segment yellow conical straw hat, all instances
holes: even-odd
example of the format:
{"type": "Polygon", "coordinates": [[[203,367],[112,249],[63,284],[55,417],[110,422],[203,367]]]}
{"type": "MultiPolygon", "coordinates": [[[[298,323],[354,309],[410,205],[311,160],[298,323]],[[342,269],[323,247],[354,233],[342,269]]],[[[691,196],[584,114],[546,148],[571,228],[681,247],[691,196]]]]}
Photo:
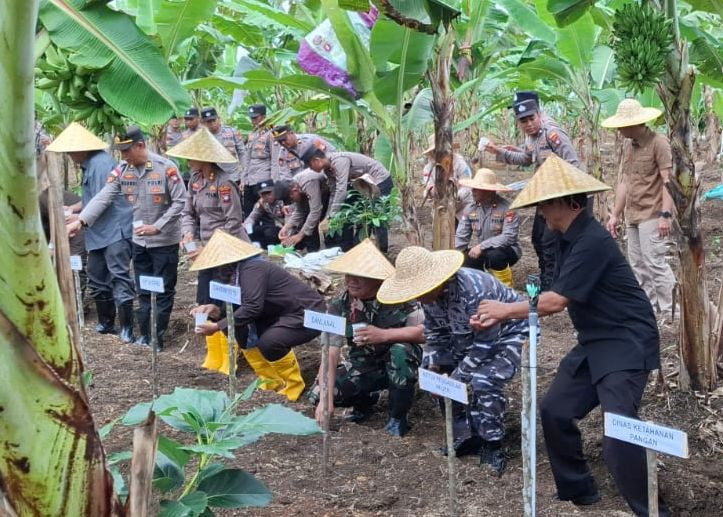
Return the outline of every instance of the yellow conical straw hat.
{"type": "Polygon", "coordinates": [[[416,299],[440,286],[460,269],[464,261],[464,255],[456,250],[444,250],[432,252],[424,248],[416,246],[403,248],[397,257],[395,273],[384,281],[377,293],[377,300],[384,304],[394,304],[401,303],[416,299]]]}
{"type": "Polygon", "coordinates": [[[213,233],[211,238],[188,270],[195,271],[207,269],[244,260],[262,253],[260,249],[229,234],[219,229],[213,233]]]}
{"type": "Polygon", "coordinates": [[[204,162],[215,163],[236,163],[237,161],[219,141],[211,134],[207,128],[202,127],[193,134],[192,136],[166,151],[166,155],[175,157],[204,162]]]}
{"type": "Polygon", "coordinates": [[[367,239],[362,242],[351,249],[341,256],[328,263],[324,268],[329,271],[373,279],[384,280],[393,275],[395,271],[394,267],[378,249],[370,239],[367,239]]]}
{"type": "Polygon", "coordinates": [[[495,191],[501,191],[503,192],[512,191],[512,189],[503,184],[499,183],[495,173],[491,170],[486,168],[478,169],[473,179],[460,179],[458,183],[462,186],[480,190],[495,191]]]}
{"type": "Polygon", "coordinates": [[[47,148],[46,151],[57,152],[82,152],[107,149],[109,145],[75,121],[69,124],[47,148]]]}
{"type": "Polygon", "coordinates": [[[563,160],[556,155],[552,154],[545,161],[536,172],[525,187],[510,205],[510,209],[520,208],[535,205],[543,201],[580,193],[591,193],[611,190],[609,186],[599,181],[563,160]]]}
{"type": "Polygon", "coordinates": [[[628,98],[620,102],[615,115],[606,119],[601,123],[602,127],[609,128],[616,128],[627,127],[642,124],[656,119],[663,113],[659,109],[643,107],[637,100],[628,98]]]}

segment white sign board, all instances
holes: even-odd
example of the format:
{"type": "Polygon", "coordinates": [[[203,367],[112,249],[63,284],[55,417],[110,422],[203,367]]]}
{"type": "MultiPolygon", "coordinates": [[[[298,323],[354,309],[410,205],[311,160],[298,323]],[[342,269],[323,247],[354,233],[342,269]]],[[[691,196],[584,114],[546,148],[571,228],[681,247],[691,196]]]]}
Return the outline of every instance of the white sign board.
{"type": "Polygon", "coordinates": [[[467,387],[465,383],[461,382],[425,369],[419,368],[419,384],[420,388],[440,396],[448,398],[464,404],[468,404],[468,398],[467,387]]]}
{"type": "Polygon", "coordinates": [[[80,271],[83,269],[81,256],[77,255],[73,255],[71,256],[70,257],[70,264],[71,270],[76,271],[80,271]]]}
{"type": "Polygon", "coordinates": [[[241,289],[237,286],[228,285],[213,281],[210,281],[210,296],[211,298],[229,303],[240,305],[241,303],[241,289]]]}
{"type": "Polygon", "coordinates": [[[610,437],[667,454],[685,458],[689,457],[687,434],[682,431],[643,421],[606,412],[604,416],[604,435],[610,437]]]}
{"type": "Polygon", "coordinates": [[[149,291],[159,293],[164,293],[164,283],[162,277],[140,276],[139,278],[140,282],[140,286],[141,290],[149,291]]]}
{"type": "Polygon", "coordinates": [[[315,312],[316,311],[304,310],[304,327],[342,336],[346,336],[346,319],[341,317],[325,313],[315,312]]]}

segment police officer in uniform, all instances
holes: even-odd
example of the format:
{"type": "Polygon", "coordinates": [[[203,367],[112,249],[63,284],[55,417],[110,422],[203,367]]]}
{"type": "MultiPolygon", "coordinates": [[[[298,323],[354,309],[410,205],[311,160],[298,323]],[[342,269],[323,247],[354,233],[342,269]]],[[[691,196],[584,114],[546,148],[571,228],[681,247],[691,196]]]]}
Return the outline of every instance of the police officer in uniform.
{"type": "Polygon", "coordinates": [[[509,202],[500,196],[497,192],[509,192],[511,189],[499,183],[493,171],[479,168],[473,180],[460,180],[460,184],[471,189],[474,197],[474,204],[466,210],[457,228],[454,246],[465,254],[465,266],[487,271],[494,274],[502,281],[498,273],[519,261],[521,249],[518,243],[519,221],[517,214],[509,209],[509,202]],[[471,245],[474,237],[477,241],[477,245],[471,245]]]}
{"type": "Polygon", "coordinates": [[[266,106],[262,104],[256,104],[248,107],[248,115],[255,129],[250,133],[246,146],[245,159],[241,182],[244,186],[244,215],[248,216],[252,211],[255,204],[259,198],[260,184],[278,176],[278,148],[273,139],[271,129],[266,126],[266,106]]]}
{"type": "Polygon", "coordinates": [[[122,193],[133,206],[133,257],[136,280],[139,291],[139,304],[138,321],[141,334],[135,344],[150,345],[150,293],[139,289],[139,276],[163,277],[165,292],[157,294],[157,335],[160,348],[169,322],[174,300],[181,233],[180,219],[186,194],[186,190],[177,168],[172,161],[148,151],[144,134],[138,127],[129,127],[124,134],[116,136],[114,148],[120,151],[125,162],[110,172],[106,185],[80,213],[79,220],[68,226],[71,233],[77,230],[81,225],[91,227],[112,203],[118,193],[122,193]]]}
{"type": "Polygon", "coordinates": [[[326,152],[336,152],[336,148],[325,139],[315,134],[296,134],[289,124],[273,127],[272,134],[275,140],[280,145],[278,163],[279,163],[278,178],[271,178],[275,181],[282,180],[290,180],[295,175],[304,169],[304,164],[300,157],[312,146],[316,146],[326,152]]]}
{"type": "Polygon", "coordinates": [[[182,133],[182,140],[186,139],[193,135],[200,127],[199,110],[195,107],[191,107],[185,112],[184,119],[184,124],[186,128],[182,133]]]}
{"type": "MultiPolygon", "coordinates": [[[[123,196],[117,195],[110,199],[108,209],[97,219],[96,224],[85,232],[85,246],[88,251],[87,271],[90,293],[96,304],[98,319],[96,331],[102,334],[116,334],[115,321],[117,305],[121,329],[120,336],[125,343],[133,342],[133,302],[135,295],[134,287],[130,272],[130,265],[132,254],[132,207],[123,196]]],[[[104,142],[77,123],[71,123],[46,150],[53,152],[67,152],[71,159],[82,168],[82,202],[69,206],[74,214],[68,218],[68,223],[77,220],[77,214],[105,185],[109,173],[117,164],[106,150],[107,146],[104,142]]]]}
{"type": "Polygon", "coordinates": [[[245,150],[243,141],[239,132],[231,127],[222,124],[215,107],[206,107],[201,112],[201,118],[204,125],[231,154],[237,161],[237,163],[231,164],[222,164],[221,168],[230,175],[233,181],[239,182],[241,177],[241,171],[240,164],[243,163],[245,150]]]}
{"type": "Polygon", "coordinates": [[[183,138],[183,133],[180,128],[180,121],[177,116],[173,116],[169,121],[166,128],[165,135],[165,149],[167,150],[181,142],[183,138]]]}
{"type": "Polygon", "coordinates": [[[244,221],[246,227],[252,229],[252,238],[264,248],[280,242],[278,235],[285,222],[284,199],[289,199],[289,183],[284,181],[275,183],[272,179],[259,185],[260,198],[255,205],[251,213],[244,221]]]}
{"type": "Polygon", "coordinates": [[[284,246],[293,246],[297,249],[305,249],[309,251],[318,251],[320,248],[319,227],[325,204],[328,200],[328,187],[326,175],[307,169],[293,177],[289,192],[289,196],[293,204],[291,216],[287,217],[284,225],[279,232],[278,236],[284,246]]]}
{"type": "MultiPolygon", "coordinates": [[[[513,107],[519,126],[525,134],[525,149],[519,152],[502,148],[489,141],[484,150],[494,153],[499,160],[509,164],[527,166],[533,164],[536,170],[552,153],[576,167],[581,167],[577,154],[567,134],[559,125],[540,110],[538,93],[529,91],[520,91],[515,94],[513,107]]],[[[560,234],[548,229],[538,209],[533,223],[532,242],[538,257],[543,290],[548,290],[556,274],[555,257],[560,234]]]]}

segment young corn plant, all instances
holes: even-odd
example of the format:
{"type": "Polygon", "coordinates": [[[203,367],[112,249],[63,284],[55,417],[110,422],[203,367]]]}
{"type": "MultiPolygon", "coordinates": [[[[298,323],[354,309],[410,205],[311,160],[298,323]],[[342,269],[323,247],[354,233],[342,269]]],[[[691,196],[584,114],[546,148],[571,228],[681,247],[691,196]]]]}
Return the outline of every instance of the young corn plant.
{"type": "Polygon", "coordinates": [[[360,240],[374,236],[377,229],[382,228],[388,228],[394,223],[402,222],[402,213],[398,190],[394,188],[389,195],[372,198],[360,195],[355,199],[354,203],[344,203],[339,211],[329,220],[329,235],[334,236],[342,232],[344,228],[353,227],[360,240]]]}

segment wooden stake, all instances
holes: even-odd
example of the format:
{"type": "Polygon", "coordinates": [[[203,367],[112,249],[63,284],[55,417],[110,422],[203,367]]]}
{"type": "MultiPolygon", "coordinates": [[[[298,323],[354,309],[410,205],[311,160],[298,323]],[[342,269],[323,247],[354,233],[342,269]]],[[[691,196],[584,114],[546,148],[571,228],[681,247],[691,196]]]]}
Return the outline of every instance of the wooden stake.
{"type": "Polygon", "coordinates": [[[228,327],[227,326],[228,346],[229,372],[229,397],[232,401],[235,397],[237,392],[236,379],[236,362],[237,362],[235,346],[235,325],[233,304],[226,302],[226,311],[228,327]]]}
{"type": "Polygon", "coordinates": [[[648,485],[648,513],[649,517],[659,517],[658,494],[657,460],[657,455],[656,451],[646,448],[647,475],[648,485]]]}
{"type": "Polygon", "coordinates": [[[453,403],[451,399],[444,397],[446,441],[447,449],[448,477],[449,516],[453,517],[457,517],[457,485],[456,466],[455,461],[456,455],[454,447],[453,420],[453,403]]]}
{"type": "Polygon", "coordinates": [[[131,470],[128,506],[130,517],[145,517],[151,514],[152,485],[157,443],[157,434],[155,412],[150,412],[149,417],[143,425],[134,429],[133,436],[133,454],[131,462],[131,470]]]}
{"type": "Polygon", "coordinates": [[[329,450],[330,446],[329,439],[329,420],[328,399],[329,395],[328,376],[329,354],[329,336],[326,332],[322,332],[321,337],[322,352],[321,359],[320,400],[323,408],[322,417],[322,469],[325,486],[328,480],[328,470],[329,450]]]}
{"type": "Polygon", "coordinates": [[[158,351],[157,349],[158,345],[156,321],[157,317],[156,312],[156,292],[151,292],[151,313],[150,317],[151,333],[151,358],[152,380],[153,399],[155,400],[158,396],[158,372],[157,355],[158,351]]]}

